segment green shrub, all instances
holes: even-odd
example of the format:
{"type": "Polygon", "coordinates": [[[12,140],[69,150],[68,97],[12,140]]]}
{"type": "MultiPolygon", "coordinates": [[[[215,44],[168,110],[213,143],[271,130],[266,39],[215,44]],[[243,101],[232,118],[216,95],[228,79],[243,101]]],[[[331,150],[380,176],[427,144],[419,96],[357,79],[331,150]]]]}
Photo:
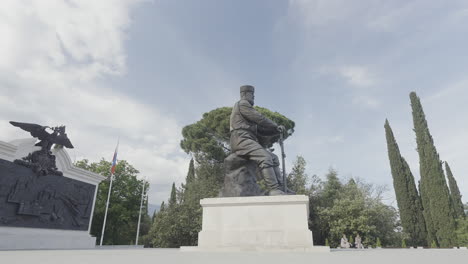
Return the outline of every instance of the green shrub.
{"type": "Polygon", "coordinates": [[[377,238],[376,245],[376,247],[382,247],[381,243],[380,238],[377,238]]]}
{"type": "Polygon", "coordinates": [[[457,227],[456,231],[457,237],[457,242],[458,246],[463,247],[468,247],[468,218],[461,218],[457,219],[457,227]]]}

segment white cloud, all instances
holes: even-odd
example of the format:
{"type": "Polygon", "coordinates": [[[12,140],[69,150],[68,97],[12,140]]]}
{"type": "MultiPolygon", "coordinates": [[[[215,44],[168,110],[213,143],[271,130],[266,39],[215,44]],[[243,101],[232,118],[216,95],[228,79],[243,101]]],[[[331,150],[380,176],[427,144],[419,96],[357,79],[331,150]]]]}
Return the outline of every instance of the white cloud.
{"type": "Polygon", "coordinates": [[[5,43],[1,50],[2,58],[6,57],[1,66],[8,68],[15,67],[22,72],[29,72],[45,65],[56,70],[72,73],[77,77],[93,77],[100,74],[107,73],[119,74],[125,71],[125,55],[123,51],[123,41],[125,37],[125,31],[130,24],[128,11],[140,1],[123,0],[119,1],[66,1],[52,0],[50,1],[3,1],[0,13],[0,23],[5,43]]]}
{"type": "Polygon", "coordinates": [[[319,69],[319,74],[332,75],[337,76],[345,80],[347,85],[353,89],[351,89],[352,103],[355,105],[366,108],[378,108],[381,104],[379,100],[375,97],[370,94],[369,88],[374,88],[377,82],[374,74],[370,72],[369,68],[361,65],[347,65],[345,66],[324,66],[319,69]]]}
{"type": "Polygon", "coordinates": [[[317,72],[320,74],[329,75],[334,75],[345,80],[348,84],[354,87],[360,88],[371,87],[376,83],[375,74],[371,72],[370,68],[363,65],[348,65],[334,66],[326,65],[320,67],[317,72]]]}
{"type": "Polygon", "coordinates": [[[416,11],[413,9],[418,8],[418,1],[408,2],[398,6],[398,5],[392,8],[386,8],[382,10],[377,14],[368,20],[367,27],[372,30],[388,32],[394,31],[403,24],[407,22],[407,18],[411,16],[416,11]]]}
{"type": "Polygon", "coordinates": [[[347,81],[350,84],[357,87],[367,87],[372,86],[375,82],[367,68],[363,66],[359,66],[353,65],[355,66],[346,66],[340,67],[339,66],[338,71],[347,81]]]}
{"type": "Polygon", "coordinates": [[[126,73],[124,44],[127,30],[131,24],[130,11],[142,1],[125,0],[113,1],[60,1],[3,1],[0,10],[0,33],[3,37],[0,46],[0,140],[6,141],[20,137],[29,137],[28,133],[19,131],[6,122],[12,120],[50,125],[66,125],[68,134],[76,148],[69,151],[71,157],[84,158],[96,161],[102,157],[111,159],[117,138],[121,136],[121,145],[118,158],[128,160],[140,170],[142,175],[148,176],[151,183],[167,184],[174,181],[179,182],[183,179],[188,161],[185,154],[178,150],[181,127],[175,120],[165,116],[154,105],[145,105],[100,83],[100,77],[108,75],[121,75],[126,73]]]}
{"type": "Polygon", "coordinates": [[[428,26],[421,22],[434,22],[435,14],[445,16],[442,12],[449,8],[456,9],[452,16],[462,17],[466,15],[466,4],[462,1],[455,1],[450,3],[446,3],[435,1],[417,0],[407,1],[357,1],[335,0],[289,0],[290,16],[298,16],[306,27],[328,27],[334,25],[347,26],[352,25],[352,29],[376,31],[379,32],[396,32],[416,27],[420,29],[428,26]]]}
{"type": "Polygon", "coordinates": [[[461,92],[462,92],[467,89],[468,85],[468,79],[463,79],[458,81],[440,88],[438,91],[430,95],[423,98],[424,101],[430,103],[437,103],[438,101],[449,100],[453,96],[455,96],[461,92]]]}

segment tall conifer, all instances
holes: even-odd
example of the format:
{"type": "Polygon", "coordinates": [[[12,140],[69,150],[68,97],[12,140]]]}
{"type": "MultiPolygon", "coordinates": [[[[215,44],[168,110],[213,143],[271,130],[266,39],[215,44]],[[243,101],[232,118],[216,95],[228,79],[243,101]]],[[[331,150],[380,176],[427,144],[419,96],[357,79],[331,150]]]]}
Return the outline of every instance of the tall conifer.
{"type": "Polygon", "coordinates": [[[461,198],[462,197],[459,190],[457,183],[453,175],[449,165],[446,161],[445,163],[445,170],[447,175],[448,183],[449,181],[450,195],[452,200],[455,216],[456,217],[465,217],[464,208],[461,198]]]}
{"type": "Polygon", "coordinates": [[[188,189],[192,187],[195,180],[195,170],[194,161],[193,157],[190,161],[189,165],[189,169],[185,180],[185,183],[181,183],[181,187],[179,191],[180,198],[180,202],[183,203],[186,201],[187,196],[189,196],[189,194],[187,194],[188,189]]]}
{"type": "Polygon", "coordinates": [[[188,185],[195,179],[195,174],[194,159],[192,158],[189,165],[189,170],[187,174],[185,184],[188,185]]]}
{"type": "Polygon", "coordinates": [[[177,201],[177,194],[176,190],[175,183],[173,183],[170,196],[168,207],[169,205],[169,208],[173,208],[176,205],[177,201]]]}
{"type": "Polygon", "coordinates": [[[429,131],[427,123],[420,100],[416,93],[412,92],[410,95],[415,135],[416,133],[417,149],[419,154],[421,179],[420,184],[420,190],[428,234],[427,240],[430,244],[435,237],[439,247],[453,247],[456,243],[455,227],[456,228],[452,205],[448,188],[440,159],[429,131]]]}
{"type": "Polygon", "coordinates": [[[387,119],[385,123],[385,128],[387,144],[391,170],[396,197],[403,229],[403,231],[409,235],[408,244],[411,246],[423,246],[427,244],[426,241],[427,236],[425,223],[421,201],[415,184],[414,178],[408,165],[405,159],[401,156],[398,145],[388,121],[387,119]]]}

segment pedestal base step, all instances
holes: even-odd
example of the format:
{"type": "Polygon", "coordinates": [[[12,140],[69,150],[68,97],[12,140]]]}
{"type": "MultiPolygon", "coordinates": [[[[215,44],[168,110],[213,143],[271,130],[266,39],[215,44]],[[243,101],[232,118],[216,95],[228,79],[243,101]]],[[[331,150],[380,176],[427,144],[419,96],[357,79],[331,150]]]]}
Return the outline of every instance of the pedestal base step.
{"type": "Polygon", "coordinates": [[[95,248],[96,238],[89,235],[87,231],[54,230],[50,229],[4,227],[0,227],[0,250],[14,250],[37,249],[88,249],[95,248]]]}
{"type": "Polygon", "coordinates": [[[219,247],[213,248],[205,247],[187,246],[183,246],[185,247],[180,247],[180,251],[187,252],[302,252],[325,253],[330,253],[330,247],[326,246],[299,247],[295,248],[277,247],[256,247],[252,248],[238,247],[219,247]]]}

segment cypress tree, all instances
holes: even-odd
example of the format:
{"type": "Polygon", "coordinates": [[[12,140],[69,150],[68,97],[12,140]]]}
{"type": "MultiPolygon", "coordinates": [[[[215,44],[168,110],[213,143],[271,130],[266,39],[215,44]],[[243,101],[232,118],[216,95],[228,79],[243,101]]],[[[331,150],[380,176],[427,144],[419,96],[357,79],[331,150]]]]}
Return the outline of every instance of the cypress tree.
{"type": "Polygon", "coordinates": [[[170,207],[168,208],[172,208],[176,205],[177,201],[177,195],[176,190],[175,183],[173,183],[170,197],[168,206],[170,207]]]}
{"type": "Polygon", "coordinates": [[[184,183],[181,184],[181,187],[179,191],[180,197],[180,202],[183,203],[185,202],[188,195],[187,196],[187,191],[193,184],[195,180],[195,171],[194,160],[193,157],[190,161],[189,165],[189,169],[184,183]]]}
{"type": "Polygon", "coordinates": [[[290,173],[287,175],[288,188],[292,190],[298,194],[306,194],[307,190],[306,191],[306,186],[308,178],[308,176],[305,171],[306,163],[305,159],[301,156],[297,156],[290,173]]]}
{"type": "Polygon", "coordinates": [[[382,246],[381,242],[379,237],[377,237],[376,246],[377,248],[381,248],[382,246]]]}
{"type": "Polygon", "coordinates": [[[456,226],[450,196],[441,162],[428,127],[424,112],[419,98],[414,91],[410,95],[415,135],[416,133],[417,149],[419,154],[421,179],[420,184],[420,190],[428,234],[427,240],[430,244],[436,237],[436,241],[440,247],[453,247],[456,243],[456,236],[455,232],[456,226]]]}
{"type": "Polygon", "coordinates": [[[388,152],[390,162],[391,172],[393,178],[393,182],[402,225],[403,227],[403,231],[409,235],[408,243],[412,246],[422,246],[427,245],[426,240],[427,236],[425,220],[424,220],[422,204],[415,183],[414,178],[408,165],[405,159],[401,156],[398,145],[388,121],[387,119],[385,123],[385,128],[388,152]]]}
{"type": "Polygon", "coordinates": [[[152,220],[152,223],[154,223],[154,220],[157,214],[157,213],[156,209],[153,213],[151,220],[152,220]]]}
{"type": "Polygon", "coordinates": [[[195,171],[194,162],[193,158],[192,158],[189,165],[189,170],[187,174],[185,184],[188,185],[194,181],[195,179],[195,171]]]}
{"type": "Polygon", "coordinates": [[[429,205],[425,206],[424,200],[422,198],[423,194],[424,190],[422,189],[421,180],[419,180],[418,183],[418,187],[421,199],[421,201],[423,208],[423,214],[426,225],[427,239],[427,245],[431,244],[436,239],[435,230],[431,216],[429,213],[429,205]]]}
{"type": "Polygon", "coordinates": [[[149,205],[148,200],[149,198],[146,192],[146,196],[145,194],[146,198],[144,204],[144,213],[145,211],[144,215],[146,215],[144,216],[149,215],[149,207],[148,209],[149,205]]]}
{"type": "Polygon", "coordinates": [[[461,195],[456,181],[453,175],[449,165],[446,161],[445,163],[445,169],[447,176],[449,184],[450,191],[450,195],[451,197],[455,215],[455,217],[465,217],[464,208],[464,206],[461,199],[461,195]]]}

